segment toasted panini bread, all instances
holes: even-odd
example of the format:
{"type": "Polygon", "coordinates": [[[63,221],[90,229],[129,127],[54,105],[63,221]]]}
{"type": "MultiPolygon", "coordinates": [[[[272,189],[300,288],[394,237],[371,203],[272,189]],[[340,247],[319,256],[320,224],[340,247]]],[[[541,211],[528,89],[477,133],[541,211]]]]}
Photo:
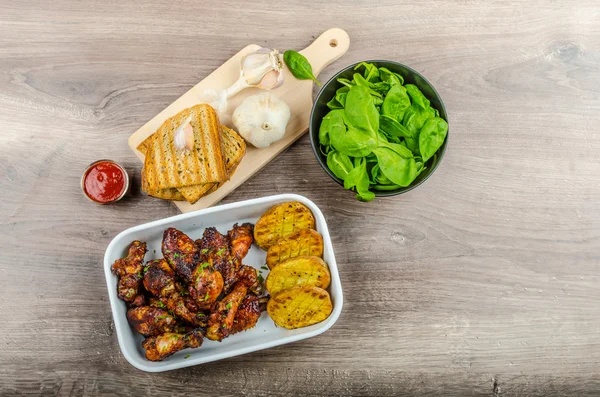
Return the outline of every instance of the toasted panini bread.
{"type": "Polygon", "coordinates": [[[138,150],[146,149],[145,163],[146,183],[149,190],[154,191],[167,188],[176,188],[201,184],[222,182],[228,179],[228,175],[225,165],[220,125],[216,113],[213,108],[205,104],[200,104],[184,110],[164,122],[149,142],[145,141],[139,146],[138,150]],[[174,136],[176,131],[189,117],[194,136],[194,146],[192,150],[177,149],[174,144],[174,136]]]}
{"type": "MultiPolygon", "coordinates": [[[[222,126],[222,134],[221,134],[225,155],[226,169],[230,177],[246,152],[246,142],[233,130],[225,126],[222,126]]],[[[177,189],[185,199],[192,204],[196,202],[202,197],[213,192],[221,186],[222,182],[221,183],[197,185],[179,188],[177,189]]]]}

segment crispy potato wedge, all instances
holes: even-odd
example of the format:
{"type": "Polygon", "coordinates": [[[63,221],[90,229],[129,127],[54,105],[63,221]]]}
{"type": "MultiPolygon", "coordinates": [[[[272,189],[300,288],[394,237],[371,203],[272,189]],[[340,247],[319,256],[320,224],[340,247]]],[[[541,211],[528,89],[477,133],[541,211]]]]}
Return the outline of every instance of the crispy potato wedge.
{"type": "Polygon", "coordinates": [[[303,229],[293,234],[286,238],[281,239],[269,248],[267,252],[266,262],[268,267],[272,269],[279,264],[296,257],[303,256],[312,256],[323,257],[323,240],[321,235],[313,229],[303,229]]]}
{"type": "Polygon", "coordinates": [[[262,249],[267,250],[280,239],[287,237],[296,232],[303,229],[315,229],[315,219],[310,209],[300,202],[287,202],[274,206],[261,216],[257,222],[254,229],[254,236],[256,244],[262,249]]]}
{"type": "Polygon", "coordinates": [[[321,288],[313,286],[299,286],[284,290],[271,297],[267,305],[267,312],[276,325],[280,326],[287,329],[294,329],[309,326],[320,322],[328,318],[331,313],[333,308],[331,299],[327,291],[321,288]]]}
{"type": "Polygon", "coordinates": [[[325,289],[329,286],[331,279],[327,264],[321,258],[314,256],[301,256],[289,260],[274,267],[266,279],[266,289],[272,296],[283,290],[302,285],[314,286],[325,289]]]}

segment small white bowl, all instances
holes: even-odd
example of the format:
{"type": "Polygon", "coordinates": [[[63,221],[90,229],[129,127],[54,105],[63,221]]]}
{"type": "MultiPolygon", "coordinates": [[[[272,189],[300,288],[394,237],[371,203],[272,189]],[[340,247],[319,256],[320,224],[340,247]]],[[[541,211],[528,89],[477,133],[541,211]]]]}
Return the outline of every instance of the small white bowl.
{"type": "MultiPolygon", "coordinates": [[[[343,303],[343,294],[330,236],[324,216],[318,207],[311,201],[303,196],[292,194],[282,194],[228,204],[166,218],[127,229],[115,237],[106,249],[104,260],[104,267],[110,303],[120,348],[127,361],[140,370],[150,372],[161,372],[210,362],[297,341],[318,335],[332,327],[339,317],[343,303]],[[111,273],[110,268],[115,260],[126,255],[129,244],[134,240],[139,240],[147,243],[148,252],[145,261],[162,257],[161,246],[163,231],[169,227],[174,227],[184,232],[194,239],[200,238],[205,228],[213,226],[223,233],[230,229],[234,223],[256,222],[261,215],[274,205],[290,201],[298,201],[306,205],[312,212],[316,220],[316,229],[323,236],[324,248],[324,259],[329,266],[331,274],[331,284],[328,289],[333,303],[333,312],[325,321],[308,327],[292,330],[276,327],[265,311],[254,328],[231,336],[220,342],[211,341],[206,339],[200,348],[182,350],[160,362],[152,362],[146,359],[144,350],[141,346],[143,337],[129,326],[126,316],[126,304],[117,297],[117,277],[111,273]]],[[[243,262],[260,270],[265,279],[269,271],[260,268],[265,265],[266,252],[253,245],[243,262]]]]}

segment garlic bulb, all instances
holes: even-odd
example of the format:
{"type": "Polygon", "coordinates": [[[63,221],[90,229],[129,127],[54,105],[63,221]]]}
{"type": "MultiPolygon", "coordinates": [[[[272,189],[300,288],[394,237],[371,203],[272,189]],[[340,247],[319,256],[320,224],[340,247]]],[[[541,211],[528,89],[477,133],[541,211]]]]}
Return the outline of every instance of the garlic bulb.
{"type": "Polygon", "coordinates": [[[240,76],[234,84],[226,90],[227,97],[231,97],[247,87],[255,87],[267,90],[275,89],[283,83],[283,64],[281,56],[277,50],[272,50],[268,48],[261,48],[255,52],[246,55],[242,58],[240,76]]]}
{"type": "Polygon", "coordinates": [[[176,129],[174,136],[174,145],[177,149],[184,150],[182,149],[191,150],[194,148],[194,138],[193,129],[191,125],[191,115],[176,129]]]}
{"type": "Polygon", "coordinates": [[[282,138],[285,134],[286,127],[290,117],[290,107],[273,93],[265,92],[247,97],[234,111],[232,119],[233,123],[242,137],[257,148],[265,148],[282,138]]]}

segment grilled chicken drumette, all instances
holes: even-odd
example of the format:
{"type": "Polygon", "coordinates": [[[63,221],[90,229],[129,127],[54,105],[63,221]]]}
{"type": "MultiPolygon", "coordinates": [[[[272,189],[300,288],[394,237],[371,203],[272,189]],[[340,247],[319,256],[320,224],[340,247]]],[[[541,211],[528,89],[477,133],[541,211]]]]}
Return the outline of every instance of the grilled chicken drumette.
{"type": "Polygon", "coordinates": [[[146,358],[151,361],[161,361],[172,354],[185,348],[195,348],[200,347],[203,341],[203,336],[200,329],[195,329],[185,334],[173,333],[166,333],[156,336],[148,337],[142,342],[142,346],[146,351],[146,358]]]}
{"type": "Polygon", "coordinates": [[[199,249],[195,242],[184,233],[174,228],[170,228],[164,231],[162,250],[165,258],[181,279],[188,283],[188,289],[192,302],[186,302],[189,309],[191,303],[198,309],[203,309],[210,308],[221,293],[224,285],[222,275],[214,269],[211,262],[207,261],[207,255],[201,254],[199,249]]]}
{"type": "Polygon", "coordinates": [[[206,336],[208,339],[220,341],[231,334],[238,309],[247,294],[249,289],[258,283],[256,270],[248,266],[242,266],[240,270],[237,274],[237,281],[229,294],[215,304],[209,318],[206,336]]]}
{"type": "Polygon", "coordinates": [[[258,296],[252,294],[248,294],[243,299],[235,315],[234,320],[230,334],[234,334],[243,331],[253,328],[256,324],[261,314],[260,305],[258,296]]]}
{"type": "Polygon", "coordinates": [[[140,292],[140,288],[142,279],[141,275],[144,256],[147,251],[146,247],[146,243],[137,240],[132,242],[129,248],[127,257],[116,260],[111,267],[111,271],[119,277],[117,289],[118,297],[134,306],[138,306],[144,303],[144,297],[140,292]]]}
{"type": "Polygon", "coordinates": [[[253,228],[252,224],[246,223],[242,225],[235,224],[231,230],[225,235],[221,234],[216,228],[212,227],[205,229],[202,239],[195,241],[200,248],[201,254],[206,261],[212,264],[217,271],[222,275],[224,283],[223,293],[228,293],[231,289],[236,281],[237,273],[241,265],[243,259],[247,253],[253,241],[253,228]]]}
{"type": "Polygon", "coordinates": [[[191,312],[185,304],[184,299],[177,288],[177,284],[175,278],[175,273],[165,259],[159,259],[148,262],[146,271],[143,282],[145,288],[154,295],[160,298],[160,301],[177,316],[194,325],[202,325],[195,314],[191,312]]]}

